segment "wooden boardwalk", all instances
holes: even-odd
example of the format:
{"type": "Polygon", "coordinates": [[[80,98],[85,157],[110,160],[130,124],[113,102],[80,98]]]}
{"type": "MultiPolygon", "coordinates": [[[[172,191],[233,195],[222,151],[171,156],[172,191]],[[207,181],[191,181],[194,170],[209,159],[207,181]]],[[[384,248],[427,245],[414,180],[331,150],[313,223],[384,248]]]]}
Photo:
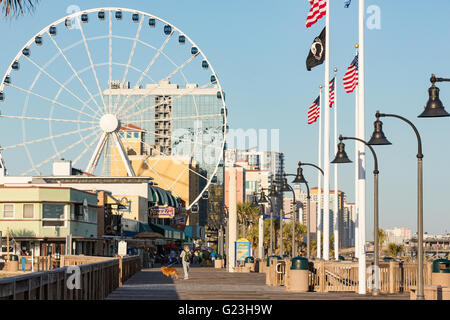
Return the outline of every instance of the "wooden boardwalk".
{"type": "Polygon", "coordinates": [[[193,266],[190,271],[188,280],[184,280],[182,268],[177,267],[180,277],[177,281],[164,277],[159,268],[145,269],[135,275],[108,296],[107,300],[275,300],[355,300],[378,299],[401,300],[409,300],[409,294],[395,295],[383,295],[375,298],[369,295],[361,295],[354,293],[343,292],[335,293],[319,293],[315,292],[301,293],[287,293],[284,287],[270,287],[265,285],[265,274],[259,273],[228,273],[224,269],[204,268],[193,266]]]}

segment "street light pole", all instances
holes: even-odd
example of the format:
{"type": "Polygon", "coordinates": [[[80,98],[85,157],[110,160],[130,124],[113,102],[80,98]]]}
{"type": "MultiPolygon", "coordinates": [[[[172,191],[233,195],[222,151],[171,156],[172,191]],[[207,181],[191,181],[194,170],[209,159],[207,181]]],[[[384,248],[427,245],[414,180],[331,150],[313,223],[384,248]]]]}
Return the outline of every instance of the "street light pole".
{"type": "MultiPolygon", "coordinates": [[[[310,163],[304,163],[300,161],[298,163],[298,167],[299,167],[297,176],[296,180],[298,179],[297,183],[298,182],[305,183],[307,187],[307,195],[308,207],[307,228],[307,247],[310,251],[310,201],[309,186],[304,178],[302,180],[299,176],[299,168],[300,170],[302,166],[311,166],[317,169],[322,175],[323,176],[324,175],[324,171],[318,166],[314,164],[310,163]]],[[[320,242],[321,241],[317,238],[320,237],[320,233],[316,233],[316,242],[317,246],[316,250],[320,250],[319,244],[320,242]]],[[[320,193],[321,189],[317,191],[320,193]]],[[[309,257],[310,252],[308,255],[308,260],[310,256],[309,257]]],[[[320,216],[320,211],[319,214],[320,216]]]]}
{"type": "Polygon", "coordinates": [[[338,151],[336,157],[332,162],[336,164],[341,163],[349,163],[351,162],[348,158],[345,152],[344,147],[343,140],[354,140],[362,143],[367,146],[370,150],[374,158],[374,172],[373,170],[374,178],[374,260],[375,284],[372,289],[372,293],[374,296],[379,295],[379,242],[378,238],[379,222],[379,208],[378,204],[379,200],[378,189],[378,179],[379,173],[378,166],[378,162],[376,154],[372,146],[368,143],[361,139],[353,137],[344,137],[343,138],[341,134],[339,138],[338,151]]]}
{"type": "MultiPolygon", "coordinates": [[[[377,131],[377,121],[380,124],[378,125],[381,129],[381,122],[379,119],[381,117],[393,117],[402,120],[410,125],[414,131],[416,135],[418,144],[417,162],[417,207],[418,215],[417,213],[418,235],[418,273],[417,284],[418,282],[417,291],[417,300],[424,300],[424,288],[423,265],[423,196],[423,161],[422,144],[420,135],[417,129],[412,122],[405,118],[401,116],[393,114],[388,114],[380,113],[378,110],[375,115],[377,119],[375,131],[377,131]]],[[[386,143],[379,143],[377,139],[371,139],[370,144],[375,145],[381,145],[386,143]]]]}

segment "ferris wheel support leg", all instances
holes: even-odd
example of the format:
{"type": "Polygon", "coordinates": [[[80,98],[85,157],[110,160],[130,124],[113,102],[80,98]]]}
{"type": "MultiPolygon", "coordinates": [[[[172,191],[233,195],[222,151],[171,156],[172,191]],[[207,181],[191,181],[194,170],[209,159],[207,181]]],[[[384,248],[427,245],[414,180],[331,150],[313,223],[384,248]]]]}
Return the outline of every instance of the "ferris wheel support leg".
{"type": "Polygon", "coordinates": [[[90,160],[86,169],[86,173],[94,174],[94,172],[96,168],[101,155],[103,149],[106,143],[108,136],[109,135],[105,132],[104,131],[100,138],[95,150],[90,160]]]}
{"type": "Polygon", "coordinates": [[[113,140],[117,147],[122,160],[124,164],[126,169],[129,176],[135,177],[136,175],[126,154],[125,151],[124,147],[117,132],[112,132],[111,135],[113,139],[113,140]]]}

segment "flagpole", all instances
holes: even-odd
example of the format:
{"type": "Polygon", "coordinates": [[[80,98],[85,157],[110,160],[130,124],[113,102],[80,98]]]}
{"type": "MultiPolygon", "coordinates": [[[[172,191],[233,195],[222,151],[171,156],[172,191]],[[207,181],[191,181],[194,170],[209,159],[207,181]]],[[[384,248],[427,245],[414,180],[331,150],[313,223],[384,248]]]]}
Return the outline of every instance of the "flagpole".
{"type": "MultiPolygon", "coordinates": [[[[334,253],[334,257],[336,261],[339,259],[339,217],[338,182],[338,168],[337,164],[334,164],[334,211],[334,253]]],[[[338,104],[337,87],[336,76],[337,72],[337,68],[334,68],[334,108],[335,106],[334,115],[334,154],[337,154],[337,147],[338,135],[337,124],[338,104]]]]}
{"type": "MultiPolygon", "coordinates": [[[[322,175],[320,171],[318,171],[318,190],[317,217],[317,221],[316,244],[317,242],[316,254],[318,259],[322,258],[321,250],[322,246],[322,238],[321,234],[322,224],[322,217],[321,206],[322,200],[321,193],[322,187],[321,183],[322,179],[322,175]]],[[[318,149],[318,166],[322,169],[322,108],[323,104],[322,99],[322,85],[320,85],[319,102],[319,118],[318,149]]]]}
{"type": "MultiPolygon", "coordinates": [[[[354,247],[355,257],[359,258],[360,253],[359,246],[359,226],[358,228],[359,221],[358,217],[359,211],[359,184],[358,186],[359,181],[358,177],[359,163],[359,152],[358,145],[359,145],[358,141],[355,141],[355,148],[354,146],[355,155],[354,159],[356,159],[355,164],[355,223],[355,228],[354,233],[355,243],[354,247]]],[[[359,116],[358,109],[359,91],[359,87],[360,86],[356,85],[355,90],[355,137],[359,137],[359,129],[358,122],[359,116]]],[[[358,44],[355,44],[356,51],[356,55],[358,55],[358,44]]]]}
{"type": "Polygon", "coordinates": [[[329,1],[326,1],[326,19],[325,52],[325,87],[324,115],[324,153],[323,158],[324,164],[323,168],[324,174],[324,205],[323,228],[323,258],[325,261],[329,260],[329,239],[330,233],[329,214],[330,174],[330,161],[329,157],[330,145],[330,125],[329,90],[330,52],[329,53],[330,43],[330,8],[329,1]]]}
{"type": "MultiPolygon", "coordinates": [[[[359,218],[359,239],[360,245],[359,270],[359,294],[366,294],[366,264],[365,241],[365,163],[365,152],[363,144],[359,144],[360,156],[359,176],[358,174],[359,182],[359,197],[360,201],[359,218]]],[[[359,77],[358,81],[359,89],[358,105],[359,109],[358,116],[359,134],[358,138],[365,141],[365,128],[364,124],[365,112],[365,80],[364,51],[364,32],[365,22],[364,18],[365,10],[365,0],[359,0],[359,56],[358,60],[359,66],[359,77]]]]}

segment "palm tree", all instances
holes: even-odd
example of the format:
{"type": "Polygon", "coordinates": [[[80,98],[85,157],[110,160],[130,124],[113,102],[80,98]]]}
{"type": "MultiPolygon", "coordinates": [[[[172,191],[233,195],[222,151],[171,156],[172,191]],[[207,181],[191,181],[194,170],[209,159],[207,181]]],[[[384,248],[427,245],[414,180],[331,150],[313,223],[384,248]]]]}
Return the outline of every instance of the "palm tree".
{"type": "Polygon", "coordinates": [[[378,239],[380,249],[382,245],[387,239],[387,236],[384,230],[383,229],[379,229],[378,234],[378,239]]]}
{"type": "Polygon", "coordinates": [[[246,202],[242,203],[238,203],[237,206],[237,214],[238,222],[241,227],[240,236],[245,238],[247,235],[247,231],[249,231],[249,227],[252,225],[258,224],[257,223],[259,217],[260,209],[259,207],[254,207],[251,202],[246,202]]]}
{"type": "Polygon", "coordinates": [[[5,17],[16,16],[22,15],[27,11],[29,12],[33,10],[38,2],[38,0],[0,0],[3,13],[5,17]]]}
{"type": "MultiPolygon", "coordinates": [[[[285,253],[291,254],[292,250],[292,222],[288,222],[283,225],[283,245],[285,253]]],[[[306,233],[306,226],[297,222],[295,224],[295,235],[294,235],[296,242],[296,252],[299,252],[301,247],[303,243],[303,238],[306,233]]]]}
{"type": "Polygon", "coordinates": [[[403,252],[404,249],[402,245],[398,245],[394,243],[389,243],[388,246],[387,252],[392,256],[397,257],[399,253],[403,252]]]}

